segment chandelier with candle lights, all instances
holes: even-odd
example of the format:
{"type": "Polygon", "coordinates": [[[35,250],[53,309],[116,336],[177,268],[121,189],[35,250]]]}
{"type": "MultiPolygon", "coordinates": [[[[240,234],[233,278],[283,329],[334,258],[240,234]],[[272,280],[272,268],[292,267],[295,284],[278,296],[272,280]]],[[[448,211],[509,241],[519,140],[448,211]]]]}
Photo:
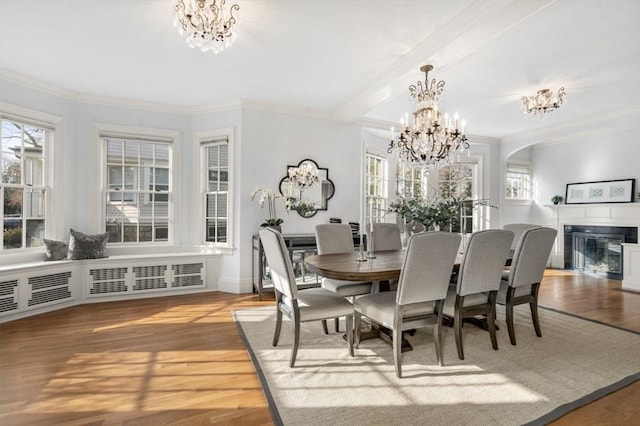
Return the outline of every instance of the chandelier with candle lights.
{"type": "Polygon", "coordinates": [[[428,73],[433,69],[433,65],[424,65],[419,69],[426,74],[424,84],[420,81],[409,87],[410,94],[417,107],[413,115],[413,123],[410,124],[408,114],[404,117],[399,133],[396,138],[393,126],[391,130],[391,140],[388,150],[389,154],[397,152],[400,160],[422,164],[427,167],[439,166],[452,163],[456,160],[457,154],[469,148],[469,144],[465,135],[465,120],[460,121],[457,112],[452,119],[448,114],[442,115],[438,108],[439,98],[444,89],[445,81],[433,79],[429,82],[428,73]]]}
{"type": "Polygon", "coordinates": [[[191,48],[198,47],[204,52],[210,50],[217,54],[232,44],[236,36],[234,29],[236,23],[239,7],[236,3],[225,11],[226,0],[174,0],[174,26],[178,28],[178,32],[184,37],[191,48]]]}
{"type": "Polygon", "coordinates": [[[523,96],[521,99],[522,105],[521,105],[523,113],[527,116],[541,118],[550,115],[555,111],[559,109],[562,105],[566,103],[566,94],[564,86],[560,88],[555,96],[549,89],[539,90],[536,95],[527,97],[523,96]]]}
{"type": "Polygon", "coordinates": [[[288,172],[289,181],[296,185],[301,190],[309,188],[319,183],[319,170],[316,164],[311,160],[304,160],[296,167],[289,167],[288,172]]]}

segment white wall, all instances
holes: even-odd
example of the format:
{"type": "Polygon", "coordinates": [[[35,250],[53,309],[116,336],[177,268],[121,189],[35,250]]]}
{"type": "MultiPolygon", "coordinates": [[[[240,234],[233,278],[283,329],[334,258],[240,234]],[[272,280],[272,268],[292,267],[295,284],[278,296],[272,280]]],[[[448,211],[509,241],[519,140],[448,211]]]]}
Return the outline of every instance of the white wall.
{"type": "MultiPolygon", "coordinates": [[[[551,204],[550,198],[557,194],[565,196],[566,184],[570,183],[632,178],[636,179],[636,191],[640,183],[640,107],[635,106],[563,125],[553,125],[553,117],[548,118],[550,124],[547,128],[526,134],[512,136],[504,139],[501,145],[501,165],[503,169],[507,159],[515,153],[530,148],[534,190],[534,200],[532,206],[502,205],[502,223],[523,222],[553,225],[552,210],[547,206],[551,204]]],[[[502,188],[504,188],[504,176],[501,176],[502,188]]]]}
{"type": "MultiPolygon", "coordinates": [[[[345,222],[360,220],[360,174],[363,143],[386,150],[387,138],[367,134],[357,125],[304,116],[271,111],[240,104],[221,111],[190,113],[178,108],[157,108],[147,105],[110,105],[87,102],[71,93],[40,90],[0,79],[0,102],[16,105],[63,117],[64,137],[64,160],[60,167],[64,177],[64,225],[54,238],[66,238],[68,226],[87,232],[100,232],[100,207],[91,201],[99,186],[99,147],[92,135],[93,123],[173,130],[180,134],[179,165],[179,186],[173,189],[181,206],[175,233],[179,250],[197,250],[198,233],[193,224],[199,188],[197,178],[199,146],[193,135],[197,132],[227,128],[233,128],[235,145],[235,173],[234,250],[232,254],[222,256],[216,283],[211,283],[211,287],[231,292],[251,292],[251,238],[267,215],[249,195],[256,187],[263,186],[276,190],[281,178],[285,176],[287,165],[295,165],[308,157],[329,170],[329,177],[335,184],[335,195],[328,202],[329,209],[306,219],[294,212],[287,214],[282,204],[277,207],[284,220],[283,229],[285,233],[313,233],[316,224],[328,222],[330,217],[340,217],[345,222]]],[[[529,146],[537,146],[530,152],[538,197],[534,205],[521,211],[518,207],[502,205],[498,212],[491,209],[489,227],[498,227],[507,222],[532,222],[544,224],[550,221],[550,209],[544,207],[552,195],[564,192],[565,183],[626,178],[640,179],[640,138],[638,112],[637,108],[607,118],[606,124],[600,118],[583,125],[506,138],[501,144],[478,137],[472,139],[472,154],[483,157],[484,194],[494,205],[502,202],[503,166],[508,155],[529,146]]]]}

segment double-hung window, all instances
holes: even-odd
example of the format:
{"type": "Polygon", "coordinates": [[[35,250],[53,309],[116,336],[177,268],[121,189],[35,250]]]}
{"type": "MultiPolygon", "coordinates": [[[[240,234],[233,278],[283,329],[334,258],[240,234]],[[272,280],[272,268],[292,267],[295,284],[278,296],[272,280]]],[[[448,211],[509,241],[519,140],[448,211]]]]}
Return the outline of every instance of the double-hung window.
{"type": "Polygon", "coordinates": [[[106,170],[104,188],[105,212],[105,226],[109,236],[109,243],[141,243],[168,242],[172,234],[171,205],[172,144],[167,141],[143,136],[134,138],[106,136],[102,138],[106,170]]]}
{"type": "Polygon", "coordinates": [[[36,124],[0,114],[2,144],[1,149],[2,158],[0,188],[0,215],[3,225],[3,238],[0,244],[0,251],[42,246],[47,220],[46,197],[46,187],[45,158],[53,141],[54,129],[46,124],[36,124]]]}
{"type": "Polygon", "coordinates": [[[231,242],[230,217],[230,147],[228,135],[219,137],[204,137],[200,139],[203,175],[204,235],[203,240],[209,244],[222,247],[229,247],[231,242]]]}
{"type": "Polygon", "coordinates": [[[507,162],[506,177],[506,187],[505,196],[506,200],[526,202],[532,200],[532,183],[530,165],[528,162],[507,162]]]}
{"type": "Polygon", "coordinates": [[[366,185],[365,204],[365,223],[369,224],[383,221],[387,205],[387,188],[388,180],[387,173],[388,163],[387,159],[380,155],[378,155],[367,151],[365,158],[366,185]]]}
{"type": "Polygon", "coordinates": [[[427,192],[427,181],[422,165],[413,163],[400,161],[397,165],[396,174],[396,192],[397,196],[407,199],[425,199],[427,192]]]}
{"type": "Polygon", "coordinates": [[[474,185],[477,174],[477,164],[473,163],[456,163],[439,168],[438,170],[438,183],[439,199],[455,198],[462,201],[450,223],[449,227],[446,231],[462,233],[471,233],[474,229],[474,200],[477,200],[477,192],[474,185]]]}

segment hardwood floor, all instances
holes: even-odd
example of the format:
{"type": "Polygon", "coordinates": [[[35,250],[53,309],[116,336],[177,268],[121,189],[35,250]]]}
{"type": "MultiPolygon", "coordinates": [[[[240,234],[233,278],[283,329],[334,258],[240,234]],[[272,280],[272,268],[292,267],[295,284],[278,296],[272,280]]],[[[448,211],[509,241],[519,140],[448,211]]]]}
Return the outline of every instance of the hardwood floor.
{"type": "MultiPolygon", "coordinates": [[[[266,301],[258,302],[256,295],[234,295],[222,293],[201,294],[78,306],[0,325],[0,425],[96,425],[101,424],[154,425],[170,424],[181,425],[225,424],[250,425],[272,424],[271,417],[257,377],[231,316],[231,311],[237,308],[273,304],[272,296],[266,295],[266,301]]],[[[540,304],[640,332],[640,294],[620,290],[620,282],[562,271],[547,271],[540,292],[540,304]]],[[[559,425],[637,424],[640,417],[640,381],[570,413],[552,424],[559,425]]]]}

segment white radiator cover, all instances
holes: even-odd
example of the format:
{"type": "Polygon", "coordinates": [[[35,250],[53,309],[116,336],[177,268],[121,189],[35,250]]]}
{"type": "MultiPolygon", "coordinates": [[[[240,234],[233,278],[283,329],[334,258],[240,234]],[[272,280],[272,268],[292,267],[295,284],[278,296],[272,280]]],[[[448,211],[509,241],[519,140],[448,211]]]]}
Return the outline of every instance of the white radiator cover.
{"type": "Polygon", "coordinates": [[[139,256],[134,257],[118,256],[102,259],[75,261],[42,262],[0,268],[0,322],[7,321],[82,303],[139,298],[213,290],[207,286],[207,256],[201,255],[139,256]]]}

